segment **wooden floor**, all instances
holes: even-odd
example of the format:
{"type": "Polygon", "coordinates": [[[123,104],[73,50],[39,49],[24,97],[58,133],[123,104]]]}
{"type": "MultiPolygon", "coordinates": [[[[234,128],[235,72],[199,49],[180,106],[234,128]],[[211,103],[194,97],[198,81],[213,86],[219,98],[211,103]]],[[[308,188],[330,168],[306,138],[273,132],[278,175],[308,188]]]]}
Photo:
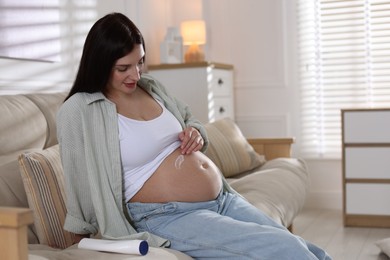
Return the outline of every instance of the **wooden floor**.
{"type": "Polygon", "coordinates": [[[381,254],[379,248],[375,245],[375,241],[390,237],[390,228],[354,228],[350,227],[346,228],[343,226],[342,211],[332,210],[308,209],[304,209],[294,221],[294,233],[326,250],[331,257],[335,260],[390,260],[385,254],[381,254]]]}

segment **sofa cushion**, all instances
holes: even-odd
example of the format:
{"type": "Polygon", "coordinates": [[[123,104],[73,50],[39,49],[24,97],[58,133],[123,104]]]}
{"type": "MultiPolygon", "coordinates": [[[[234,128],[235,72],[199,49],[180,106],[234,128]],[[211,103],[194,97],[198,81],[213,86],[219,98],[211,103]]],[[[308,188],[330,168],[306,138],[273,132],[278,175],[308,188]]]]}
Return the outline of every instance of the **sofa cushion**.
{"type": "Polygon", "coordinates": [[[20,154],[20,151],[32,148],[43,148],[46,141],[46,119],[37,106],[30,100],[26,97],[21,95],[12,95],[8,96],[0,96],[0,111],[2,111],[0,125],[0,130],[1,134],[0,141],[0,158],[3,156],[8,156],[12,154],[16,155],[14,159],[18,158],[16,154],[20,154]]]}
{"type": "Polygon", "coordinates": [[[47,124],[47,132],[46,140],[45,144],[43,148],[47,148],[52,146],[58,143],[56,135],[56,115],[59,108],[61,106],[67,95],[67,92],[60,92],[56,93],[43,93],[25,94],[25,96],[29,98],[41,111],[44,116],[45,116],[47,124]]]}
{"type": "Polygon", "coordinates": [[[35,227],[40,244],[44,244],[57,248],[68,248],[73,242],[73,235],[62,228],[65,220],[66,210],[65,201],[64,180],[62,167],[59,152],[59,146],[55,145],[45,150],[32,152],[23,153],[19,158],[20,169],[27,196],[29,207],[33,210],[35,227]]]}
{"type": "Polygon", "coordinates": [[[242,195],[253,205],[261,210],[277,222],[287,227],[291,225],[294,218],[303,207],[309,187],[309,176],[306,164],[302,160],[294,158],[278,158],[268,161],[256,171],[238,179],[228,179],[228,181],[233,188],[242,195]]]}
{"type": "Polygon", "coordinates": [[[209,137],[209,146],[205,153],[217,166],[221,171],[225,177],[232,177],[260,166],[265,162],[264,156],[258,155],[250,144],[249,144],[239,128],[231,118],[224,118],[211,123],[206,124],[205,127],[209,137]]]}

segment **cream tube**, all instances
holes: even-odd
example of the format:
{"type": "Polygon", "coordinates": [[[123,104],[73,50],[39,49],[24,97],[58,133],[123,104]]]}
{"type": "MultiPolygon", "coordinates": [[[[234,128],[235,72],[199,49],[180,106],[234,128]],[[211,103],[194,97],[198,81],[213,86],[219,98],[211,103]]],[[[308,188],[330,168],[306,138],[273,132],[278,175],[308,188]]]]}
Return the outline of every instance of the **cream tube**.
{"type": "Polygon", "coordinates": [[[78,248],[99,251],[119,253],[125,254],[146,255],[149,249],[148,242],[144,240],[112,240],[98,239],[84,238],[78,243],[78,248]]]}

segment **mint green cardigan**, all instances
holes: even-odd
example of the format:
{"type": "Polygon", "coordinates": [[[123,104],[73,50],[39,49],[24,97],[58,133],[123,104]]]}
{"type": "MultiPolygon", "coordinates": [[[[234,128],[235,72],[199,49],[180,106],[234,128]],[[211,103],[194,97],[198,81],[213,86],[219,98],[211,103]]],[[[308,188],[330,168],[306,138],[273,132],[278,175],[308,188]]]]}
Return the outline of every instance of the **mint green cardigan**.
{"type": "MultiPolygon", "coordinates": [[[[77,93],[70,97],[61,107],[57,116],[57,132],[65,178],[67,214],[65,220],[64,229],[77,234],[95,234],[99,232],[105,239],[136,239],[147,240],[151,246],[168,246],[170,241],[146,232],[138,233],[131,225],[127,214],[122,185],[122,176],[116,105],[105,97],[101,92],[96,93],[77,93]]],[[[205,142],[202,152],[208,147],[208,140],[206,131],[200,122],[194,118],[186,105],[169,95],[164,87],[150,76],[143,74],[137,86],[141,87],[154,97],[159,97],[168,110],[176,117],[184,129],[187,126],[192,126],[199,130],[205,142]]],[[[222,176],[225,189],[232,190],[222,176]]]]}

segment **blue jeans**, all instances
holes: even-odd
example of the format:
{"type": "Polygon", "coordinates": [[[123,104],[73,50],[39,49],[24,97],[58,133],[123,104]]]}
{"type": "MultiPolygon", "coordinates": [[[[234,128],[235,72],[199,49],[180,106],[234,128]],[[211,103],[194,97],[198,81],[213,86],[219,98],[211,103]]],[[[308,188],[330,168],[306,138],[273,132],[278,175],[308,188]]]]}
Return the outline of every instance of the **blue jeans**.
{"type": "Polygon", "coordinates": [[[137,231],[146,231],[167,239],[171,242],[171,248],[183,252],[196,259],[250,259],[263,260],[286,259],[290,260],[321,259],[331,259],[324,250],[292,234],[284,227],[278,224],[252,205],[237,195],[225,192],[221,192],[215,200],[203,202],[189,203],[178,202],[160,203],[128,203],[127,206],[129,214],[137,231]]]}

